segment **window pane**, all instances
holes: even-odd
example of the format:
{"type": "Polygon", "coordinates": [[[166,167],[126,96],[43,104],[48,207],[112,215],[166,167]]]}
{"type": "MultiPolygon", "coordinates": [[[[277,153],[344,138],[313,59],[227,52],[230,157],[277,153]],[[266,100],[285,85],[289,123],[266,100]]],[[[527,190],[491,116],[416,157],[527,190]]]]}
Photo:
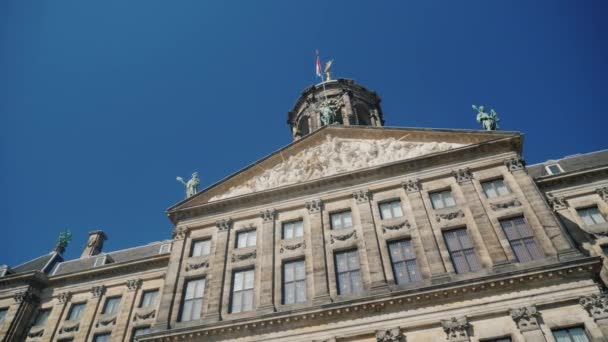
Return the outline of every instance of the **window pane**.
{"type": "Polygon", "coordinates": [[[306,286],[305,281],[298,281],[296,284],[296,302],[301,303],[306,301],[306,286]]]}
{"type": "Polygon", "coordinates": [[[469,266],[469,270],[472,271],[476,271],[480,269],[480,266],[476,255],[473,249],[468,249],[464,251],[464,253],[465,257],[469,266]]]}
{"type": "Polygon", "coordinates": [[[0,324],[3,321],[6,315],[8,310],[6,309],[0,309],[0,324]]]}
{"type": "Polygon", "coordinates": [[[80,304],[74,304],[71,309],[70,312],[69,316],[69,320],[76,320],[80,319],[83,310],[85,305],[86,304],[82,303],[80,304]]]}
{"type": "Polygon", "coordinates": [[[95,338],[95,342],[110,342],[110,334],[105,334],[101,335],[96,335],[95,338]]]}
{"type": "Polygon", "coordinates": [[[151,307],[156,305],[156,300],[158,295],[158,291],[154,290],[155,291],[147,291],[143,293],[143,296],[142,303],[141,307],[151,307]]]}
{"type": "Polygon", "coordinates": [[[234,292],[232,298],[232,308],[231,312],[237,313],[241,311],[242,303],[242,292],[234,292]]]}
{"type": "Polygon", "coordinates": [[[114,298],[107,298],[105,306],[103,312],[105,314],[112,314],[117,312],[120,302],[120,297],[116,297],[114,298]]]}
{"type": "Polygon", "coordinates": [[[352,220],[351,213],[350,211],[342,214],[343,223],[343,227],[346,228],[352,227],[352,220]]]}
{"type": "Polygon", "coordinates": [[[473,246],[468,236],[466,229],[459,229],[455,231],[462,248],[472,248],[473,246]]]}
{"type": "Polygon", "coordinates": [[[245,279],[244,288],[247,289],[252,289],[254,286],[254,271],[252,270],[247,270],[249,271],[245,271],[245,279]]]}
{"type": "Polygon", "coordinates": [[[502,196],[505,195],[509,194],[509,190],[508,189],[504,183],[504,180],[500,179],[501,180],[496,180],[495,183],[498,194],[502,196]]]}
{"type": "Polygon", "coordinates": [[[341,253],[337,253],[336,256],[336,265],[338,272],[343,272],[348,270],[348,268],[347,255],[343,252],[341,253]]]}
{"type": "Polygon", "coordinates": [[[285,280],[286,282],[290,282],[294,280],[295,279],[293,263],[286,263],[284,267],[284,274],[285,280]]]}
{"type": "Polygon", "coordinates": [[[461,247],[455,231],[446,231],[448,232],[444,232],[444,237],[449,251],[457,251],[461,249],[461,247]]]}
{"type": "Polygon", "coordinates": [[[389,248],[391,260],[394,262],[399,262],[405,259],[402,255],[402,250],[400,247],[400,243],[398,242],[391,242],[393,243],[389,243],[389,248]]]}
{"type": "Polygon", "coordinates": [[[440,209],[444,207],[443,202],[441,199],[441,195],[438,193],[433,193],[432,195],[431,193],[431,198],[432,204],[434,209],[440,209]]]}
{"type": "Polygon", "coordinates": [[[191,314],[193,305],[193,301],[191,300],[185,300],[183,305],[181,321],[190,321],[191,319],[191,314]]]}
{"type": "Polygon", "coordinates": [[[293,227],[291,223],[287,223],[289,224],[285,224],[283,228],[283,239],[291,239],[293,236],[293,227]]]}
{"type": "Polygon", "coordinates": [[[388,219],[392,218],[392,215],[390,205],[389,203],[385,203],[380,205],[381,217],[383,219],[388,219]]]}
{"type": "Polygon", "coordinates": [[[588,211],[595,224],[599,224],[604,223],[606,222],[604,216],[600,213],[598,208],[589,208],[588,211]]]}
{"type": "MultiPolygon", "coordinates": [[[[44,325],[47,321],[51,311],[50,309],[43,309],[45,310],[40,310],[37,315],[34,324],[35,326],[39,326],[44,325]]],[[[3,317],[0,316],[0,322],[1,322],[3,317]]],[[[2,315],[1,312],[0,315],[2,315]]]]}
{"type": "Polygon", "coordinates": [[[331,221],[332,229],[339,229],[343,226],[341,226],[341,221],[340,214],[332,214],[331,217],[331,221]]]}
{"type": "Polygon", "coordinates": [[[295,226],[294,237],[302,237],[303,235],[303,221],[299,221],[295,223],[295,226]]]}
{"type": "Polygon", "coordinates": [[[401,202],[399,201],[396,201],[392,202],[393,217],[402,217],[403,215],[401,204],[401,202]]]}
{"type": "Polygon", "coordinates": [[[451,207],[456,205],[455,201],[452,195],[451,191],[447,191],[443,193],[443,200],[446,208],[447,207],[451,207]]]}
{"type": "Polygon", "coordinates": [[[297,280],[301,280],[305,279],[305,264],[304,260],[300,260],[300,261],[295,262],[295,279],[297,280]]]}
{"type": "Polygon", "coordinates": [[[284,291],[284,303],[287,304],[293,304],[295,301],[295,285],[293,282],[289,282],[284,284],[283,293],[284,291]]]}
{"type": "Polygon", "coordinates": [[[360,273],[359,271],[354,271],[352,272],[351,272],[352,292],[354,293],[359,292],[363,289],[362,288],[360,273]]]}
{"type": "Polygon", "coordinates": [[[243,303],[243,311],[248,311],[252,310],[253,306],[253,290],[246,290],[245,292],[244,290],[243,303]]]}
{"type": "Polygon", "coordinates": [[[348,253],[348,269],[351,270],[357,270],[359,269],[359,265],[358,254],[356,251],[353,251],[348,253]]]}
{"type": "Polygon", "coordinates": [[[249,232],[248,231],[247,237],[248,235],[248,241],[247,246],[255,246],[256,244],[256,231],[254,230],[249,232]]]}
{"type": "Polygon", "coordinates": [[[485,193],[487,198],[492,198],[497,196],[497,194],[492,183],[493,182],[485,182],[487,183],[482,183],[482,187],[485,193]]]}
{"type": "Polygon", "coordinates": [[[246,246],[247,240],[247,233],[245,232],[241,232],[237,234],[237,248],[242,248],[246,246]]]}
{"type": "Polygon", "coordinates": [[[195,280],[196,284],[195,297],[198,298],[202,298],[204,294],[205,283],[205,279],[201,279],[196,281],[195,280]]]}

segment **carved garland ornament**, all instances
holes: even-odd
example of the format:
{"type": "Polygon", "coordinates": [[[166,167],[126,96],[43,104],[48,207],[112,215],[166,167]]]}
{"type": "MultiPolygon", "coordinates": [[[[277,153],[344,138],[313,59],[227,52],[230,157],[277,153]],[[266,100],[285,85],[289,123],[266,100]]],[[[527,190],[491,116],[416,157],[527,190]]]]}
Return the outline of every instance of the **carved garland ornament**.
{"type": "Polygon", "coordinates": [[[596,294],[580,298],[579,302],[589,313],[592,318],[596,320],[608,318],[608,296],[605,292],[604,294],[596,294]]]}
{"type": "Polygon", "coordinates": [[[335,240],[344,241],[352,237],[355,239],[357,239],[357,235],[355,230],[352,231],[352,232],[341,235],[331,235],[331,244],[335,244],[335,240]]]}
{"type": "Polygon", "coordinates": [[[281,255],[285,250],[289,250],[290,251],[295,250],[301,247],[304,249],[306,248],[306,244],[305,241],[303,241],[293,244],[287,244],[281,245],[280,251],[281,255]]]}
{"type": "Polygon", "coordinates": [[[75,332],[79,330],[79,321],[65,321],[62,327],[59,332],[61,334],[75,332]]]}
{"type": "Polygon", "coordinates": [[[30,330],[27,335],[29,338],[33,338],[42,337],[42,336],[44,333],[44,327],[42,326],[32,326],[30,330]]]}
{"type": "Polygon", "coordinates": [[[98,320],[96,324],[96,327],[103,326],[107,326],[111,324],[114,326],[117,320],[117,316],[114,312],[114,314],[101,315],[98,320]]]}
{"type": "Polygon", "coordinates": [[[404,228],[402,227],[406,227],[408,230],[411,226],[410,224],[406,219],[405,221],[395,224],[392,225],[388,225],[382,224],[383,233],[386,233],[388,229],[389,230],[398,230],[404,228]]]}
{"type": "Polygon", "coordinates": [[[150,310],[143,311],[139,311],[135,312],[133,320],[134,322],[140,320],[144,320],[151,319],[155,318],[156,313],[156,309],[148,309],[150,310]]]}
{"type": "Polygon", "coordinates": [[[518,207],[522,205],[520,201],[518,199],[514,199],[509,201],[496,203],[490,203],[490,207],[495,211],[505,209],[512,207],[518,207]]]}
{"type": "Polygon", "coordinates": [[[186,271],[196,270],[202,268],[207,268],[209,265],[209,260],[204,260],[206,261],[190,263],[186,266],[186,271]]]}
{"type": "Polygon", "coordinates": [[[442,320],[441,323],[445,333],[447,334],[447,339],[451,342],[460,342],[469,341],[469,335],[468,331],[470,327],[467,317],[453,317],[448,320],[442,320]]]}
{"type": "Polygon", "coordinates": [[[239,254],[233,254],[231,259],[232,261],[233,262],[245,260],[253,258],[256,258],[256,250],[253,251],[249,253],[239,254]]]}
{"type": "Polygon", "coordinates": [[[443,221],[441,220],[445,220],[449,221],[457,218],[461,218],[465,216],[465,214],[463,210],[460,209],[458,210],[446,213],[437,213],[435,214],[437,223],[443,221]]]}

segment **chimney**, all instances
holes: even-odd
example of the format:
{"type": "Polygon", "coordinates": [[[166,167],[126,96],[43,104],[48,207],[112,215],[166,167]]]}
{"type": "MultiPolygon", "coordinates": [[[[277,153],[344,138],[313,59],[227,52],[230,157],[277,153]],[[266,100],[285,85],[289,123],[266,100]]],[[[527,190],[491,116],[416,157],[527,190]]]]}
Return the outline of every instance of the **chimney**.
{"type": "Polygon", "coordinates": [[[93,231],[89,233],[89,237],[82,254],[80,258],[84,258],[96,255],[102,252],[103,245],[104,241],[108,239],[106,235],[102,230],[96,230],[98,231],[93,231]]]}

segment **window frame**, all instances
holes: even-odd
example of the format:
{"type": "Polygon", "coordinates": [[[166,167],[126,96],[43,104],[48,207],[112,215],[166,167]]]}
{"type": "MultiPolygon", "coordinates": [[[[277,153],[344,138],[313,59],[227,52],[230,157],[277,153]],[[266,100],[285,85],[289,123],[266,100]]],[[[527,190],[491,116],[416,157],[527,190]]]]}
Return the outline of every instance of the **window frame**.
{"type": "Polygon", "coordinates": [[[198,320],[202,317],[203,311],[204,300],[205,292],[207,286],[207,282],[205,277],[200,277],[198,278],[186,278],[184,281],[179,316],[179,322],[189,322],[193,321],[198,320]],[[188,288],[191,283],[199,282],[202,281],[202,293],[200,297],[197,297],[196,294],[198,288],[195,284],[193,290],[194,296],[191,298],[187,298],[188,292],[188,288]],[[189,319],[185,319],[186,308],[186,304],[191,302],[193,303],[187,317],[189,319]],[[200,306],[198,310],[198,317],[194,318],[196,310],[196,305],[200,300],[200,306]]]}
{"type": "Polygon", "coordinates": [[[118,295],[119,296],[115,296],[107,297],[105,300],[104,305],[102,309],[102,314],[116,314],[119,312],[121,301],[122,303],[122,296],[118,295]],[[115,307],[115,311],[113,312],[108,312],[108,305],[112,304],[118,299],[118,303],[115,307]]]}
{"type": "Polygon", "coordinates": [[[94,268],[99,267],[100,267],[106,264],[107,260],[107,255],[102,255],[104,256],[99,256],[95,258],[94,264],[93,266],[94,268]],[[98,262],[102,261],[101,262],[101,263],[98,262]]]}
{"type": "Polygon", "coordinates": [[[155,307],[157,304],[160,290],[157,288],[155,289],[153,289],[143,290],[138,308],[148,308],[155,307]],[[150,294],[148,293],[156,293],[156,295],[154,299],[154,304],[150,306],[144,306],[144,303],[146,294],[150,294]]]}
{"type": "Polygon", "coordinates": [[[0,323],[1,325],[6,318],[6,314],[7,316],[9,307],[4,307],[0,308],[0,313],[3,313],[3,315],[0,315],[0,323]]]}
{"type": "Polygon", "coordinates": [[[93,338],[93,342],[97,342],[99,341],[98,338],[103,337],[107,337],[109,342],[110,340],[111,342],[111,332],[101,332],[103,333],[99,333],[95,334],[93,338]]]}
{"type": "Polygon", "coordinates": [[[458,274],[463,274],[475,272],[479,271],[483,268],[478,256],[475,245],[470,237],[468,228],[466,226],[462,227],[458,227],[441,231],[442,235],[455,272],[458,274]],[[457,265],[460,265],[455,262],[455,254],[460,253],[466,262],[468,270],[463,272],[459,271],[457,265]],[[452,234],[452,233],[456,235],[456,238],[461,249],[455,250],[451,250],[448,241],[446,234],[452,234]],[[464,248],[463,244],[460,238],[457,234],[458,231],[464,231],[471,247],[464,248]],[[477,267],[474,269],[471,265],[470,261],[467,257],[466,251],[472,251],[477,267]]]}
{"type": "Polygon", "coordinates": [[[151,332],[151,325],[145,325],[143,326],[137,326],[132,329],[131,340],[131,342],[135,342],[137,337],[143,335],[145,334],[138,335],[135,333],[139,330],[147,330],[147,334],[151,332]]]}
{"type": "Polygon", "coordinates": [[[287,221],[282,223],[281,228],[281,236],[282,240],[285,240],[299,238],[304,236],[304,220],[300,218],[300,219],[293,220],[287,221]],[[291,237],[287,238],[285,232],[289,225],[291,225],[291,228],[293,232],[291,237]],[[299,222],[301,229],[301,235],[296,235],[297,229],[295,228],[299,227],[295,225],[299,222]]]}
{"type": "Polygon", "coordinates": [[[332,212],[329,215],[330,226],[331,230],[340,230],[353,228],[354,226],[352,211],[351,209],[346,209],[338,211],[332,212]],[[344,226],[344,216],[347,212],[348,213],[350,217],[350,226],[344,226]],[[340,220],[340,227],[336,227],[334,224],[334,217],[338,216],[339,214],[340,220]]]}
{"type": "Polygon", "coordinates": [[[512,251],[518,262],[518,263],[522,263],[544,259],[546,255],[538,241],[532,229],[528,223],[524,215],[513,216],[499,219],[499,224],[503,233],[508,241],[512,251]],[[516,232],[519,238],[511,239],[507,233],[504,223],[506,223],[509,222],[516,232]],[[518,249],[514,248],[514,243],[520,243],[529,258],[528,260],[523,260],[522,255],[518,254],[518,249]],[[527,228],[529,236],[522,236],[518,227],[522,226],[514,222],[519,219],[521,219],[525,228],[527,228]],[[530,240],[533,243],[539,255],[535,255],[529,247],[530,240]]]}
{"type": "Polygon", "coordinates": [[[502,177],[498,177],[500,178],[494,178],[485,180],[480,182],[480,185],[484,194],[487,199],[492,199],[500,197],[506,196],[512,193],[504,178],[502,177]],[[498,190],[499,189],[496,185],[495,183],[499,181],[503,183],[502,184],[507,192],[504,194],[500,194],[498,190]],[[496,195],[491,197],[486,190],[485,185],[488,185],[486,184],[490,184],[496,195]]]}
{"type": "Polygon", "coordinates": [[[548,175],[555,175],[560,174],[565,172],[559,163],[551,163],[546,165],[545,164],[545,169],[548,175]],[[552,166],[558,166],[556,167],[560,170],[558,172],[554,173],[551,169],[552,166]]]}
{"type": "Polygon", "coordinates": [[[305,258],[297,258],[299,259],[284,260],[282,267],[282,280],[281,284],[282,304],[287,305],[306,303],[308,299],[307,293],[306,282],[306,267],[305,258]],[[293,274],[293,278],[290,282],[286,280],[286,269],[288,265],[298,264],[301,263],[303,268],[303,277],[300,279],[298,279],[297,272],[297,267],[294,267],[293,274]],[[286,302],[287,295],[286,289],[288,284],[293,284],[293,294],[292,298],[294,298],[293,302],[286,302]],[[298,300],[298,285],[303,286],[303,300],[298,300]]]}
{"type": "Polygon", "coordinates": [[[364,291],[360,258],[359,252],[357,248],[353,248],[349,249],[341,250],[334,252],[334,267],[335,271],[336,283],[336,288],[338,295],[351,295],[360,293],[364,291]],[[347,273],[348,277],[349,291],[345,292],[341,291],[341,285],[340,276],[347,273]],[[346,260],[347,269],[341,271],[339,268],[338,255],[346,255],[347,261],[346,260]],[[356,269],[351,269],[348,261],[350,257],[349,253],[356,253],[357,267],[356,269]],[[353,274],[358,272],[359,282],[360,285],[358,289],[354,289],[353,274]]]}
{"type": "Polygon", "coordinates": [[[401,218],[405,216],[404,210],[403,209],[402,202],[400,198],[395,198],[389,200],[383,201],[379,203],[378,202],[378,207],[380,215],[381,220],[387,220],[401,218]],[[390,213],[390,217],[385,217],[383,211],[383,206],[385,206],[388,205],[388,209],[390,213]],[[396,216],[394,211],[395,207],[394,205],[396,202],[398,209],[399,207],[400,215],[396,216]]]}
{"type": "Polygon", "coordinates": [[[431,202],[431,205],[434,210],[441,210],[445,209],[454,208],[458,205],[454,196],[453,192],[451,188],[445,188],[447,189],[438,190],[430,192],[429,193],[429,198],[431,202]],[[437,195],[439,195],[441,200],[442,205],[443,206],[439,208],[435,206],[435,202],[433,198],[433,197],[437,195]],[[454,204],[449,206],[446,205],[445,197],[444,194],[448,192],[454,204]]]}
{"type": "Polygon", "coordinates": [[[172,244],[173,243],[167,243],[160,245],[159,250],[159,254],[169,253],[171,252],[172,244]],[[165,249],[167,250],[164,250],[165,249]]]}
{"type": "MultiPolygon", "coordinates": [[[[210,237],[206,237],[201,239],[193,240],[191,246],[190,253],[190,257],[203,257],[207,256],[211,254],[211,239],[210,237]],[[195,255],[196,248],[198,243],[208,243],[208,253],[204,254],[195,255]]],[[[201,249],[201,254],[202,252],[202,247],[201,249]]]]}
{"type": "Polygon", "coordinates": [[[245,312],[249,312],[255,310],[255,267],[247,267],[249,268],[236,269],[232,271],[231,284],[230,298],[229,303],[229,313],[234,314],[245,312]],[[243,284],[241,289],[236,290],[235,284],[236,275],[242,273],[243,273],[243,284]],[[246,284],[246,277],[248,272],[251,272],[253,278],[252,282],[252,286],[249,288],[245,288],[246,284]],[[249,309],[246,309],[246,304],[243,299],[248,292],[251,292],[251,305],[249,309]],[[241,294],[240,305],[237,312],[235,309],[235,295],[237,291],[240,296],[241,294]]]}
{"type": "Polygon", "coordinates": [[[591,206],[581,207],[576,209],[577,214],[583,222],[585,226],[593,226],[597,225],[604,224],[607,222],[606,217],[601,211],[597,205],[593,205],[591,206]],[[585,219],[581,213],[582,212],[587,212],[594,209],[595,209],[600,217],[602,217],[603,221],[604,222],[599,222],[599,223],[594,219],[592,214],[588,216],[589,219],[595,223],[591,224],[588,224],[585,219]]]}
{"type": "Polygon", "coordinates": [[[411,238],[403,238],[399,239],[387,241],[387,247],[392,270],[393,272],[393,277],[397,285],[402,285],[414,283],[422,279],[418,265],[416,252],[411,238]],[[408,281],[402,282],[399,280],[397,268],[399,264],[403,264],[407,272],[408,281]],[[400,246],[398,247],[404,259],[396,261],[393,257],[391,246],[399,244],[400,246]],[[414,258],[408,258],[403,247],[403,243],[409,243],[409,247],[414,258]],[[408,266],[412,261],[415,273],[412,275],[408,266]]]}
{"type": "Polygon", "coordinates": [[[555,336],[555,332],[558,331],[566,331],[570,340],[574,342],[574,340],[570,332],[570,330],[576,329],[580,329],[582,330],[584,335],[588,342],[592,341],[591,340],[585,326],[583,325],[575,325],[571,326],[558,327],[551,329],[552,338],[556,339],[555,336]]]}
{"type": "MultiPolygon", "coordinates": [[[[32,324],[32,326],[42,326],[46,324],[46,322],[47,322],[52,310],[52,306],[51,308],[41,308],[37,311],[33,321],[32,324]],[[46,316],[43,323],[39,323],[40,318],[43,313],[46,313],[46,316]]],[[[0,321],[1,323],[1,319],[0,321]]]]}
{"type": "Polygon", "coordinates": [[[71,307],[70,305],[70,310],[68,311],[67,320],[72,321],[80,321],[82,318],[83,313],[86,308],[87,302],[79,302],[77,303],[72,303],[71,307]],[[78,317],[74,319],[72,319],[72,314],[74,310],[75,307],[82,307],[82,309],[81,309],[78,317]]]}
{"type": "Polygon", "coordinates": [[[257,229],[253,228],[255,229],[249,229],[238,231],[236,232],[235,237],[235,249],[238,249],[250,247],[255,247],[257,244],[257,229]],[[239,246],[239,243],[241,234],[247,234],[245,245],[246,246],[239,246]],[[251,239],[250,235],[253,231],[255,234],[255,241],[251,245],[249,244],[251,239]]]}

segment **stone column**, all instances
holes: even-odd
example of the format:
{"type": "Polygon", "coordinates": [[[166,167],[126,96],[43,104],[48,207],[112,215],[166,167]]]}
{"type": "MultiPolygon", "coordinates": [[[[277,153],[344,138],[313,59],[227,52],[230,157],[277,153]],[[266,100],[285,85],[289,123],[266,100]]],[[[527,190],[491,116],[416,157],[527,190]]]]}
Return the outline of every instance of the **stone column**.
{"type": "Polygon", "coordinates": [[[20,341],[25,340],[25,335],[32,319],[33,312],[39,301],[39,291],[30,286],[25,290],[17,292],[13,297],[16,304],[10,307],[4,319],[4,326],[0,332],[0,336],[3,342],[20,341]]]}
{"type": "Polygon", "coordinates": [[[477,191],[472,182],[473,176],[469,168],[465,168],[452,172],[461,188],[468,207],[473,217],[475,223],[487,249],[491,260],[494,266],[509,263],[508,258],[493,227],[488,215],[480,199],[477,191]]]}
{"type": "Polygon", "coordinates": [[[453,317],[448,320],[442,320],[441,324],[447,336],[447,340],[450,342],[470,342],[469,331],[471,326],[466,316],[462,317],[453,317]]]}
{"type": "Polygon", "coordinates": [[[122,302],[123,300],[122,310],[118,314],[115,327],[112,333],[111,340],[125,341],[130,325],[132,313],[136,306],[136,300],[138,291],[141,287],[142,283],[142,279],[131,279],[126,282],[127,291],[123,295],[122,302]]]}
{"type": "Polygon", "coordinates": [[[171,252],[166,274],[165,281],[160,298],[160,303],[156,322],[151,329],[154,331],[162,331],[170,328],[170,321],[175,302],[175,296],[180,273],[181,265],[184,257],[185,241],[188,231],[187,227],[181,227],[175,229],[173,232],[173,240],[171,248],[171,252]]]}
{"type": "Polygon", "coordinates": [[[529,306],[510,310],[510,315],[517,325],[518,328],[524,337],[526,342],[547,342],[546,338],[543,332],[540,327],[540,321],[539,323],[540,314],[537,310],[535,306],[529,306]]]}
{"type": "Polygon", "coordinates": [[[207,281],[207,287],[204,291],[209,291],[207,307],[207,311],[203,318],[204,323],[218,321],[222,319],[221,315],[223,294],[224,291],[227,256],[228,250],[229,236],[233,223],[232,219],[228,218],[217,221],[216,245],[215,254],[210,265],[207,281]]]}
{"type": "Polygon", "coordinates": [[[432,229],[431,223],[429,219],[429,214],[426,209],[420,190],[420,185],[418,179],[410,179],[402,184],[407,194],[412,210],[414,216],[413,218],[420,235],[421,240],[424,251],[424,255],[427,259],[431,274],[433,280],[439,281],[448,277],[445,265],[441,256],[439,247],[432,229]]]}
{"type": "Polygon", "coordinates": [[[260,300],[260,304],[257,311],[263,313],[273,312],[275,311],[274,300],[274,287],[275,265],[275,227],[276,211],[273,209],[262,211],[261,214],[263,221],[261,232],[262,243],[260,256],[261,265],[261,277],[260,300]]]}
{"type": "Polygon", "coordinates": [[[95,322],[95,317],[101,303],[102,298],[106,291],[106,287],[102,285],[98,286],[91,287],[91,300],[87,302],[85,309],[79,321],[79,325],[78,332],[75,336],[74,341],[88,341],[90,334],[95,322]]]}
{"type": "Polygon", "coordinates": [[[352,193],[356,202],[360,216],[361,227],[363,235],[363,241],[366,249],[367,261],[371,281],[370,288],[373,292],[387,287],[386,275],[384,270],[378,237],[372,211],[371,202],[372,194],[367,190],[363,190],[352,193]]]}
{"type": "Polygon", "coordinates": [[[323,223],[322,219],[323,203],[319,198],[305,203],[309,213],[309,219],[311,236],[311,240],[313,273],[313,304],[321,304],[328,303],[332,300],[329,295],[329,291],[327,273],[327,264],[325,246],[325,240],[323,223]]]}
{"type": "Polygon", "coordinates": [[[55,308],[52,310],[47,322],[47,326],[52,327],[49,332],[44,334],[41,340],[43,342],[48,342],[53,341],[62,318],[64,314],[68,304],[71,298],[71,292],[67,291],[69,292],[64,292],[57,295],[56,298],[55,308]]]}
{"type": "Polygon", "coordinates": [[[563,230],[558,221],[556,216],[552,213],[539,190],[531,177],[527,173],[524,160],[520,158],[514,158],[505,161],[505,165],[512,174],[527,199],[553,245],[557,251],[559,256],[577,256],[581,254],[574,247],[567,237],[567,233],[563,230]]]}
{"type": "Polygon", "coordinates": [[[597,324],[605,338],[608,340],[608,294],[604,293],[602,294],[596,294],[580,298],[579,303],[587,310],[589,314],[594,320],[597,324]]]}
{"type": "Polygon", "coordinates": [[[354,116],[352,106],[350,99],[349,92],[345,91],[342,96],[342,100],[344,104],[343,111],[343,115],[342,117],[343,121],[343,125],[350,125],[350,121],[353,116],[354,116]]]}

